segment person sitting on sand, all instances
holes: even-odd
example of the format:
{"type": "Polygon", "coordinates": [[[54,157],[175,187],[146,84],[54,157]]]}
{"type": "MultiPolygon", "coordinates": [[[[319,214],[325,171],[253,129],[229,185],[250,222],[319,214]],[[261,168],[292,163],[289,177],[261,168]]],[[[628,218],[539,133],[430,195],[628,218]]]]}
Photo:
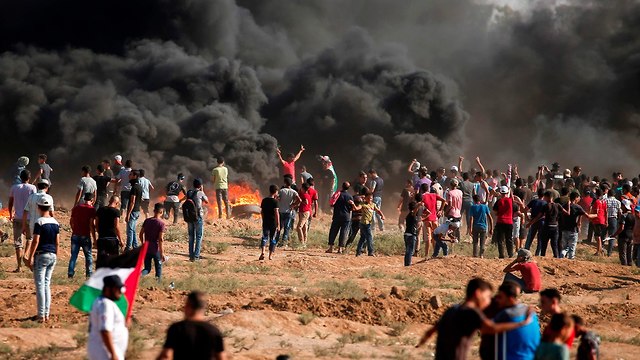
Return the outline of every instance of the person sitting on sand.
{"type": "Polygon", "coordinates": [[[504,282],[508,281],[512,281],[520,285],[521,288],[524,293],[530,293],[539,292],[541,287],[541,278],[540,271],[537,265],[533,260],[531,252],[526,249],[520,249],[517,253],[517,257],[508,265],[502,270],[505,273],[504,282]],[[514,271],[519,271],[523,277],[521,278],[513,274],[514,271]]]}

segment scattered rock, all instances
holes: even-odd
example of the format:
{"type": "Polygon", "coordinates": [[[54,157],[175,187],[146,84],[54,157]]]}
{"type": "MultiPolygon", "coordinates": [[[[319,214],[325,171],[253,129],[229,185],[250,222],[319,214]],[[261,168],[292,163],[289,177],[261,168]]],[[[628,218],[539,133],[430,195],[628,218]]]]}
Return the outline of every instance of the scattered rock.
{"type": "Polygon", "coordinates": [[[436,295],[437,296],[432,296],[429,301],[431,306],[435,309],[438,309],[442,307],[443,306],[442,301],[440,297],[436,295]]]}
{"type": "Polygon", "coordinates": [[[399,289],[395,286],[394,285],[391,289],[391,291],[390,295],[395,297],[399,299],[403,299],[403,296],[399,289]]]}
{"type": "Polygon", "coordinates": [[[220,313],[222,315],[227,315],[232,314],[234,313],[233,309],[229,308],[227,308],[223,309],[220,313]]]}
{"type": "Polygon", "coordinates": [[[626,300],[631,300],[631,294],[627,293],[626,298],[626,300]]]}

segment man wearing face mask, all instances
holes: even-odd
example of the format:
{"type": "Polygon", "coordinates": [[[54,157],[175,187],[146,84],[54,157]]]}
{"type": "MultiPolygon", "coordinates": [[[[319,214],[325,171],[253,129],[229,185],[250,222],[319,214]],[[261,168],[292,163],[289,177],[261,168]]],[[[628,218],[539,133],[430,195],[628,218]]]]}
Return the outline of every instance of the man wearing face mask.
{"type": "Polygon", "coordinates": [[[128,332],[124,315],[116,303],[122,296],[123,285],[122,281],[118,275],[111,275],[103,278],[103,286],[102,295],[94,301],[90,314],[89,335],[87,346],[87,352],[89,360],[120,360],[124,359],[126,353],[128,342],[128,332]]]}

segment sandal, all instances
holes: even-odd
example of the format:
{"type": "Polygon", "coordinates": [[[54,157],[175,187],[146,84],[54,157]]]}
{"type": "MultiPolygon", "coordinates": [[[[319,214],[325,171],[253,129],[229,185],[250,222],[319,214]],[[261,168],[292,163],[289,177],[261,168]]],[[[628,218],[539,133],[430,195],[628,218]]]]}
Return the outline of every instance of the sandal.
{"type": "Polygon", "coordinates": [[[259,258],[259,261],[264,260],[265,257],[264,254],[261,254],[259,258]]]}

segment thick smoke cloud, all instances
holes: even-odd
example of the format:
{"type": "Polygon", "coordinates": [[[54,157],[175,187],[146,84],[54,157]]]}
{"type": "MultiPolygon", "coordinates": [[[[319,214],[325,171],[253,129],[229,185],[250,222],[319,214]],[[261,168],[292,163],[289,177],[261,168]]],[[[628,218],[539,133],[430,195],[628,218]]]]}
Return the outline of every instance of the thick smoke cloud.
{"type": "Polygon", "coordinates": [[[560,161],[567,167],[578,161],[587,171],[609,171],[613,167],[634,171],[635,135],[639,129],[638,90],[640,5],[635,1],[549,1],[537,6],[523,6],[521,1],[445,0],[392,2],[382,0],[262,1],[225,0],[59,1],[28,0],[0,3],[0,130],[4,133],[2,159],[5,165],[23,153],[49,152],[59,168],[73,169],[85,161],[92,164],[106,155],[122,153],[148,169],[155,178],[169,178],[178,170],[205,176],[217,153],[225,155],[235,178],[251,179],[261,186],[278,177],[274,153],[277,143],[288,153],[303,143],[310,149],[303,162],[311,163],[310,154],[331,154],[343,179],[353,177],[356,168],[376,167],[385,175],[402,174],[407,160],[416,157],[431,167],[452,164],[460,153],[484,156],[492,167],[509,162],[529,162],[534,156],[542,162],[560,161]]]}

